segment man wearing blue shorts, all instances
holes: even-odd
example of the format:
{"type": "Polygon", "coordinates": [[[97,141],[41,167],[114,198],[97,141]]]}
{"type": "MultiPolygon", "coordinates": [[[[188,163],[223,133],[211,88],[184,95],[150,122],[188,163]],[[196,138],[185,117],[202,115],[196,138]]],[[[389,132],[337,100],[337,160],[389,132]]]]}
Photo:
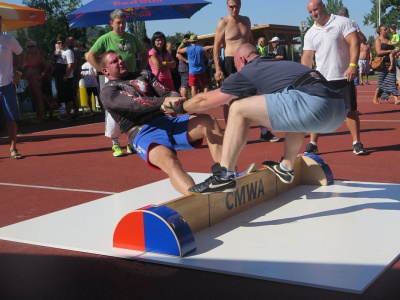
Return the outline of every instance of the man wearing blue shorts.
{"type": "Polygon", "coordinates": [[[12,159],[20,159],[24,157],[19,153],[16,147],[17,139],[17,126],[16,121],[21,119],[15,85],[19,83],[22,73],[22,67],[25,62],[25,52],[13,36],[2,34],[2,17],[0,14],[0,109],[5,119],[10,143],[10,149],[9,154],[12,159]],[[13,61],[13,53],[19,56],[18,66],[17,70],[14,70],[13,61]]]}
{"type": "Polygon", "coordinates": [[[179,192],[185,195],[189,194],[188,188],[195,184],[193,180],[183,169],[175,151],[182,150],[194,149],[201,146],[204,137],[206,137],[213,160],[219,163],[222,147],[223,133],[215,118],[207,114],[187,115],[176,117],[166,116],[161,108],[162,104],[184,99],[178,93],[171,91],[161,84],[151,72],[144,70],[140,72],[129,73],[126,64],[118,53],[112,51],[108,51],[102,55],[101,62],[102,72],[109,80],[101,92],[101,98],[105,107],[124,133],[128,135],[130,144],[140,156],[144,160],[152,167],[163,171],[167,173],[174,188],[179,192]]]}
{"type": "Polygon", "coordinates": [[[303,143],[305,132],[318,130],[322,132],[331,132],[336,130],[343,122],[348,110],[340,93],[333,89],[320,73],[300,64],[290,61],[282,61],[266,57],[260,57],[258,50],[253,45],[243,44],[237,51],[234,58],[238,72],[226,79],[221,89],[201,94],[187,101],[177,104],[175,111],[201,111],[233,101],[229,113],[229,121],[225,131],[221,161],[221,167],[217,164],[212,167],[213,175],[205,181],[190,188],[190,192],[196,194],[205,194],[215,192],[231,192],[236,190],[236,183],[233,171],[241,151],[247,142],[250,124],[258,124],[270,128],[274,131],[285,132],[284,156],[281,163],[266,162],[262,165],[272,170],[282,182],[291,183],[295,177],[293,169],[295,160],[303,143]]]}

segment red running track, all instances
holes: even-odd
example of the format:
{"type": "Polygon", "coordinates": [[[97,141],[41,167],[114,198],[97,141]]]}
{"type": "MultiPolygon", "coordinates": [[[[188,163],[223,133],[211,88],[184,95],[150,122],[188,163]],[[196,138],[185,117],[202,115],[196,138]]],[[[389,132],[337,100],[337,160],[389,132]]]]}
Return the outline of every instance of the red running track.
{"type": "MultiPolygon", "coordinates": [[[[96,255],[10,242],[0,240],[0,299],[161,299],[301,299],[396,299],[400,293],[400,261],[396,262],[361,295],[352,294],[199,271],[138,262],[96,255]]],[[[159,180],[167,178],[163,173],[152,170],[136,155],[114,158],[110,150],[111,143],[103,134],[104,123],[101,117],[77,120],[67,125],[48,123],[44,125],[20,128],[18,148],[26,158],[18,161],[8,158],[8,146],[5,129],[0,136],[0,227],[12,224],[107,196],[107,193],[117,193],[159,180]]],[[[377,105],[372,102],[376,79],[371,86],[361,86],[357,87],[361,126],[361,140],[370,155],[358,156],[352,153],[352,141],[345,124],[333,133],[322,135],[318,144],[320,155],[330,166],[336,179],[371,182],[400,183],[400,178],[397,172],[400,168],[400,105],[394,105],[393,97],[383,104],[377,105]]],[[[259,142],[259,128],[251,126],[249,142],[241,155],[238,165],[241,170],[252,162],[260,163],[266,159],[279,160],[283,152],[283,142],[267,143],[259,142]]],[[[196,150],[196,160],[191,151],[178,153],[184,167],[189,172],[209,172],[212,161],[207,148],[196,150]]],[[[220,119],[223,125],[221,108],[209,111],[220,119]]],[[[126,140],[124,136],[120,141],[126,147],[126,140]]]]}

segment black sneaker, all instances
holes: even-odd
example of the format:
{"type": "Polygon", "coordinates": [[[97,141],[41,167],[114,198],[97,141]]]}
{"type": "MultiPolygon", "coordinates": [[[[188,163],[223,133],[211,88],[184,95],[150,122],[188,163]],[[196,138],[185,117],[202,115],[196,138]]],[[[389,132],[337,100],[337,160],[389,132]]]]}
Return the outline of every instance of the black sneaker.
{"type": "Polygon", "coordinates": [[[276,142],[280,141],[280,138],[275,136],[269,131],[267,133],[263,134],[261,132],[260,139],[258,140],[262,141],[267,142],[276,142]]]}
{"type": "Polygon", "coordinates": [[[355,153],[357,155],[362,155],[366,154],[365,148],[364,148],[362,143],[361,142],[357,142],[357,143],[353,145],[353,153],[355,153]]]}
{"type": "Polygon", "coordinates": [[[311,143],[309,143],[309,145],[308,143],[304,152],[304,153],[308,153],[317,154],[315,155],[319,154],[317,145],[315,145],[311,143]]]}
{"type": "Polygon", "coordinates": [[[279,163],[272,161],[266,161],[262,163],[262,167],[263,166],[269,169],[274,172],[279,179],[284,183],[288,183],[286,184],[292,183],[292,182],[294,179],[294,171],[288,171],[284,170],[280,167],[280,163],[279,163]]]}
{"type": "Polygon", "coordinates": [[[188,189],[189,192],[193,194],[208,194],[218,192],[232,192],[236,191],[236,180],[234,174],[227,179],[221,178],[221,167],[219,163],[217,163],[212,166],[213,175],[207,179],[203,182],[193,186],[188,189]]]}

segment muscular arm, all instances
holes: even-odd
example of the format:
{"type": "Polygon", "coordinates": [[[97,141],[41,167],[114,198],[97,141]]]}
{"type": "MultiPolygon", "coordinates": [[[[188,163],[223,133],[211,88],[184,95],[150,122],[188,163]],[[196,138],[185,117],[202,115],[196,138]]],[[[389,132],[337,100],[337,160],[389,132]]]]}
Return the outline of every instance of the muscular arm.
{"type": "Polygon", "coordinates": [[[313,65],[314,51],[310,50],[303,50],[303,52],[301,60],[301,64],[302,64],[310,68],[313,68],[313,65]]]}
{"type": "Polygon", "coordinates": [[[354,64],[357,66],[349,66],[345,72],[345,76],[346,76],[348,81],[352,81],[356,78],[357,74],[357,67],[360,50],[360,48],[357,34],[358,33],[354,32],[345,37],[346,42],[349,44],[350,52],[350,64],[354,64]]]}
{"type": "Polygon", "coordinates": [[[102,70],[98,61],[97,60],[97,53],[91,50],[89,50],[87,56],[87,60],[97,71],[101,72],[102,70]]]}
{"type": "Polygon", "coordinates": [[[221,51],[221,45],[224,44],[226,22],[222,19],[218,22],[217,26],[214,41],[213,55],[215,68],[216,73],[215,74],[215,78],[218,82],[224,76],[220,65],[221,51]]]}
{"type": "MultiPolygon", "coordinates": [[[[220,106],[228,103],[232,100],[236,98],[236,96],[226,94],[221,92],[219,89],[204,93],[200,93],[195,96],[189,100],[184,102],[183,107],[187,112],[192,112],[203,111],[211,108],[220,106]]],[[[170,99],[163,104],[168,107],[170,99]]],[[[173,110],[167,110],[167,114],[173,112],[173,110]]]]}

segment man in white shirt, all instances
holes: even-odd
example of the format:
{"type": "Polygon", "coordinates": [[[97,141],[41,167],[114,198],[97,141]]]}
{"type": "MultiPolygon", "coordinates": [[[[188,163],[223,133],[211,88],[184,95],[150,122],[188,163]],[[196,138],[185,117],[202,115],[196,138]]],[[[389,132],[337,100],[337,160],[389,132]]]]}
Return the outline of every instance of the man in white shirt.
{"type": "Polygon", "coordinates": [[[22,73],[22,67],[25,61],[25,53],[20,45],[14,37],[2,34],[2,17],[0,14],[0,108],[6,121],[7,130],[10,142],[10,150],[9,152],[10,158],[17,159],[23,158],[22,154],[19,154],[16,147],[17,139],[17,126],[16,121],[21,119],[16,91],[16,85],[20,80],[22,73]],[[13,57],[13,53],[20,57],[19,58],[17,70],[14,70],[13,57]]]}
{"type": "MultiPolygon", "coordinates": [[[[364,148],[360,140],[360,121],[357,112],[357,107],[356,90],[354,84],[354,80],[357,75],[357,65],[359,54],[359,44],[357,30],[352,21],[347,18],[327,13],[326,8],[321,0],[310,0],[307,6],[310,15],[315,21],[314,25],[306,32],[301,63],[311,68],[313,65],[313,59],[315,54],[317,70],[329,81],[332,86],[340,91],[342,96],[345,100],[346,105],[350,110],[346,118],[346,124],[352,136],[353,142],[353,152],[358,155],[366,153],[364,148]]],[[[311,133],[310,142],[307,146],[305,152],[318,154],[317,144],[319,133],[311,133]]]]}
{"type": "Polygon", "coordinates": [[[58,97],[60,103],[65,103],[66,107],[66,116],[62,116],[59,120],[61,122],[69,122],[71,119],[71,113],[73,106],[74,94],[73,83],[74,59],[74,55],[72,51],[67,47],[66,42],[66,38],[60,35],[57,39],[58,49],[55,54],[56,62],[54,72],[57,91],[58,97]]]}

